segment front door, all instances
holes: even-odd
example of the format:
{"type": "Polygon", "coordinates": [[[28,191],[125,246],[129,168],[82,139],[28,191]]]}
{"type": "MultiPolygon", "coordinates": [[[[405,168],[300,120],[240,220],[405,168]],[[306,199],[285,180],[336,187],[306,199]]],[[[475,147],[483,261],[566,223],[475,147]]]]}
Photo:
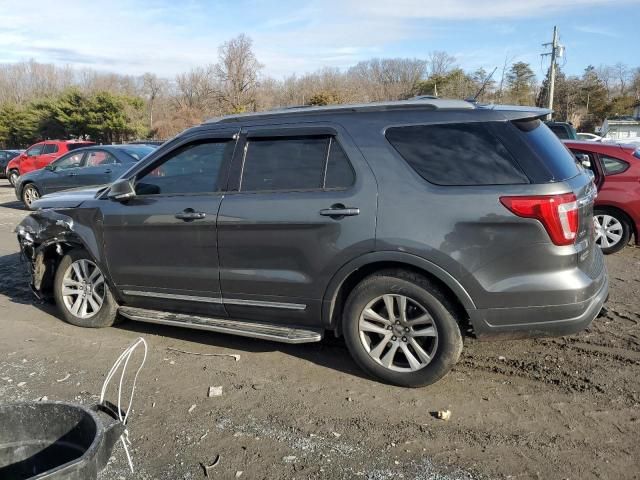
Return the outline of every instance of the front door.
{"type": "Polygon", "coordinates": [[[297,127],[288,131],[284,129],[248,129],[242,138],[242,148],[234,161],[228,195],[223,200],[218,218],[218,233],[221,281],[225,307],[232,318],[302,325],[320,325],[323,294],[333,274],[348,261],[374,249],[377,188],[373,174],[359,151],[339,128],[297,127]]]}
{"type": "Polygon", "coordinates": [[[42,183],[44,191],[43,193],[50,193],[62,190],[73,188],[77,186],[77,176],[81,173],[84,163],[84,159],[85,153],[82,151],[69,153],[52,162],[45,179],[42,183]]]}
{"type": "Polygon", "coordinates": [[[121,297],[126,304],[146,308],[213,315],[226,315],[221,300],[217,246],[216,221],[223,194],[222,188],[226,180],[223,170],[232,157],[236,141],[232,133],[218,132],[207,136],[187,137],[134,176],[136,194],[134,198],[122,203],[109,200],[103,209],[104,235],[106,258],[110,274],[121,297]]]}

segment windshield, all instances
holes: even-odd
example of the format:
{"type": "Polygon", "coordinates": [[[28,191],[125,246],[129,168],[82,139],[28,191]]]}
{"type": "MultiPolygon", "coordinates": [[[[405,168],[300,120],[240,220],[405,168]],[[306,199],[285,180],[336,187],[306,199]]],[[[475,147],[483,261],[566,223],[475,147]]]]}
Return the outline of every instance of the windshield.
{"type": "Polygon", "coordinates": [[[138,145],[136,146],[129,146],[123,149],[127,154],[131,156],[137,160],[140,160],[155,150],[156,147],[151,146],[147,145],[138,145]]]}

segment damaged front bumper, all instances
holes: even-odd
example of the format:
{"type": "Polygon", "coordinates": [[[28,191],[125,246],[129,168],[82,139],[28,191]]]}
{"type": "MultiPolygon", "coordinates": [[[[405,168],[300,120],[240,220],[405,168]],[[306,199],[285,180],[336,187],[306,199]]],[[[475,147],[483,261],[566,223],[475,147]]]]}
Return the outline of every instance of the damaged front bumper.
{"type": "Polygon", "coordinates": [[[73,219],[58,211],[52,210],[41,210],[26,217],[15,229],[21,252],[21,258],[27,261],[31,288],[39,299],[45,297],[52,291],[53,273],[58,260],[64,253],[64,246],[73,243],[77,243],[76,236],[73,230],[74,224],[73,219]]]}

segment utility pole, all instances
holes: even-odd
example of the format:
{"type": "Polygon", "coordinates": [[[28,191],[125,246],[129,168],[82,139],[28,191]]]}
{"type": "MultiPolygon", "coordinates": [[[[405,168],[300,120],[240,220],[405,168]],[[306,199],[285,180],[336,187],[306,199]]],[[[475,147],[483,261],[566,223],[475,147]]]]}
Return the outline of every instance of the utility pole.
{"type": "MultiPolygon", "coordinates": [[[[551,62],[549,72],[549,80],[548,85],[549,89],[548,94],[548,107],[551,111],[553,109],[554,89],[555,85],[556,67],[556,59],[560,56],[562,56],[562,48],[558,43],[558,39],[557,26],[554,26],[552,43],[544,43],[542,47],[551,47],[551,52],[547,52],[540,55],[544,57],[550,54],[551,58],[551,62]]],[[[551,118],[552,114],[549,114],[549,121],[551,118]]]]}

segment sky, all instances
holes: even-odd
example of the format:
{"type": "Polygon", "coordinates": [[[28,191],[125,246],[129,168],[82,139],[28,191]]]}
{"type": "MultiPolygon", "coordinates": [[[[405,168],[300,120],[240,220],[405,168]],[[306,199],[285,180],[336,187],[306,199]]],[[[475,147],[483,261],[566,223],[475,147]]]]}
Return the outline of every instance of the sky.
{"type": "Polygon", "coordinates": [[[466,70],[501,68],[505,59],[528,62],[539,77],[545,73],[548,62],[539,56],[545,51],[541,44],[551,40],[553,26],[557,24],[566,53],[559,63],[567,74],[580,74],[587,65],[624,63],[635,67],[640,66],[640,0],[282,0],[276,1],[244,0],[176,0],[172,1],[96,0],[0,0],[0,63],[10,63],[33,59],[39,62],[136,75],[149,71],[168,78],[197,66],[216,62],[219,45],[243,32],[253,40],[256,57],[264,65],[263,74],[278,78],[328,67],[344,69],[360,61],[375,57],[427,58],[429,51],[443,50],[456,57],[458,64],[466,70]]]}

